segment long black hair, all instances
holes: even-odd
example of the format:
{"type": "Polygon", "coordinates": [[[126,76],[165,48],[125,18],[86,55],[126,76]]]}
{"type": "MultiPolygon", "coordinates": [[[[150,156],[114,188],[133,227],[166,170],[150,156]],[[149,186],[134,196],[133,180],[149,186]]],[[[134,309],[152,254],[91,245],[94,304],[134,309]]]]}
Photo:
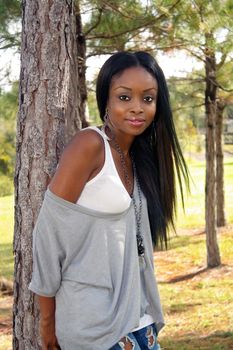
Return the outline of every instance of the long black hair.
{"type": "Polygon", "coordinates": [[[159,243],[163,245],[167,246],[168,234],[168,229],[170,225],[174,228],[174,217],[176,206],[175,172],[177,175],[183,201],[183,197],[182,176],[188,186],[189,180],[187,167],[183,157],[176,133],[171,109],[169,99],[169,94],[165,78],[162,70],[154,58],[149,54],[142,51],[133,53],[129,52],[119,52],[113,55],[105,62],[100,71],[97,79],[96,96],[100,116],[103,121],[109,96],[110,85],[113,77],[118,74],[122,73],[125,69],[133,67],[142,67],[152,75],[156,79],[158,86],[157,107],[154,120],[148,128],[140,135],[136,137],[131,147],[131,152],[134,160],[139,181],[142,190],[147,200],[148,212],[151,230],[152,240],[155,246],[159,243]]]}

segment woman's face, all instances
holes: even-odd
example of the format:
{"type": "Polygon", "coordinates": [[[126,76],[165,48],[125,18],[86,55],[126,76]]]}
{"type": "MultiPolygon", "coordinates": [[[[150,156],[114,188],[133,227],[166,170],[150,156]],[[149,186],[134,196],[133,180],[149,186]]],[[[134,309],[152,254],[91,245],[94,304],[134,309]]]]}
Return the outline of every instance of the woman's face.
{"type": "Polygon", "coordinates": [[[156,111],[156,107],[158,88],[157,82],[151,74],[142,67],[132,67],[124,70],[121,74],[114,77],[113,78],[110,86],[109,95],[107,106],[109,118],[115,132],[120,132],[127,135],[136,136],[140,134],[150,125],[154,118],[156,111]]]}

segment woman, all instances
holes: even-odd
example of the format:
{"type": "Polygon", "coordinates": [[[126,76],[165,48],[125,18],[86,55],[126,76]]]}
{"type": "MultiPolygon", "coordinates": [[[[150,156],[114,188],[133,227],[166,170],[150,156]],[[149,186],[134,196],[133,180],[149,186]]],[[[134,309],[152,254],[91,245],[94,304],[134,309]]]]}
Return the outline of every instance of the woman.
{"type": "Polygon", "coordinates": [[[121,52],[113,55],[104,64],[99,74],[97,82],[97,100],[100,116],[104,123],[102,127],[90,127],[78,132],[63,153],[57,170],[47,190],[34,232],[33,259],[33,273],[30,289],[38,295],[41,317],[41,333],[44,349],[52,349],[59,348],[69,350],[159,349],[157,334],[164,324],[161,306],[153,268],[153,245],[167,243],[167,233],[169,225],[173,225],[173,216],[175,205],[175,167],[181,187],[181,175],[188,179],[186,166],[178,142],[173,122],[166,82],[162,71],[152,56],[144,52],[129,53],[121,52]]]}

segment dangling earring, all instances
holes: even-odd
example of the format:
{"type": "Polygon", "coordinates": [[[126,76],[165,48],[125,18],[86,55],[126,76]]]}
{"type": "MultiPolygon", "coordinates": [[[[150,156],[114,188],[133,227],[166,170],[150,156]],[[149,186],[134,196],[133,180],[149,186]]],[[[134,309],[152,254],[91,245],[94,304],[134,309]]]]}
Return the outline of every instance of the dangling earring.
{"type": "Polygon", "coordinates": [[[115,137],[113,130],[112,124],[110,118],[109,119],[108,109],[106,108],[105,114],[103,120],[104,118],[104,123],[101,129],[102,129],[102,130],[106,135],[110,135],[108,136],[110,140],[113,140],[115,137]],[[106,134],[106,130],[108,131],[106,134]]]}
{"type": "Polygon", "coordinates": [[[104,118],[104,124],[107,125],[108,123],[109,116],[108,113],[108,109],[106,108],[105,114],[103,120],[104,118]]]}
{"type": "Polygon", "coordinates": [[[108,113],[108,109],[106,108],[105,114],[103,118],[104,120],[104,122],[102,128],[101,128],[104,133],[106,134],[106,129],[108,125],[109,117],[108,113]]]}

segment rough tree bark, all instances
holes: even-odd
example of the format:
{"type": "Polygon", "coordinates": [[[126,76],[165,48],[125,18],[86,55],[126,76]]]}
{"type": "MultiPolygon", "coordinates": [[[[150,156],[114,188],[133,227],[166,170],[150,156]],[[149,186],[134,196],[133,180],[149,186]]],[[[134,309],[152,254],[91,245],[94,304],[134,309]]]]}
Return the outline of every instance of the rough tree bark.
{"type": "Polygon", "coordinates": [[[73,0],[22,0],[22,37],[19,106],[17,133],[15,183],[15,221],[14,244],[15,263],[14,284],[13,331],[13,349],[24,349],[31,350],[40,349],[40,342],[38,332],[38,323],[39,319],[38,310],[33,294],[28,290],[32,269],[32,232],[42,201],[44,192],[55,169],[64,145],[81,126],[78,107],[79,92],[78,87],[76,29],[73,0]]]}
{"type": "Polygon", "coordinates": [[[79,86],[80,95],[79,108],[79,113],[81,120],[82,124],[82,128],[87,127],[88,125],[86,112],[87,108],[87,97],[86,74],[86,42],[85,33],[83,32],[83,28],[79,1],[76,1],[75,5],[76,27],[77,48],[78,52],[78,64],[79,86]]]}
{"type": "Polygon", "coordinates": [[[215,156],[215,136],[216,114],[216,95],[217,91],[216,76],[216,65],[215,54],[211,47],[211,42],[213,42],[213,34],[208,32],[205,36],[206,41],[205,60],[206,87],[205,90],[205,102],[206,124],[206,189],[205,187],[206,195],[205,211],[206,229],[207,261],[207,266],[211,268],[221,264],[220,256],[217,239],[216,222],[216,216],[215,212],[216,208],[216,179],[215,156]]]}
{"type": "Polygon", "coordinates": [[[217,209],[217,227],[221,227],[226,225],[225,212],[224,210],[225,206],[224,183],[224,167],[223,162],[224,158],[222,145],[223,123],[223,112],[226,105],[226,104],[224,100],[218,100],[217,102],[216,125],[216,187],[217,209]]]}

